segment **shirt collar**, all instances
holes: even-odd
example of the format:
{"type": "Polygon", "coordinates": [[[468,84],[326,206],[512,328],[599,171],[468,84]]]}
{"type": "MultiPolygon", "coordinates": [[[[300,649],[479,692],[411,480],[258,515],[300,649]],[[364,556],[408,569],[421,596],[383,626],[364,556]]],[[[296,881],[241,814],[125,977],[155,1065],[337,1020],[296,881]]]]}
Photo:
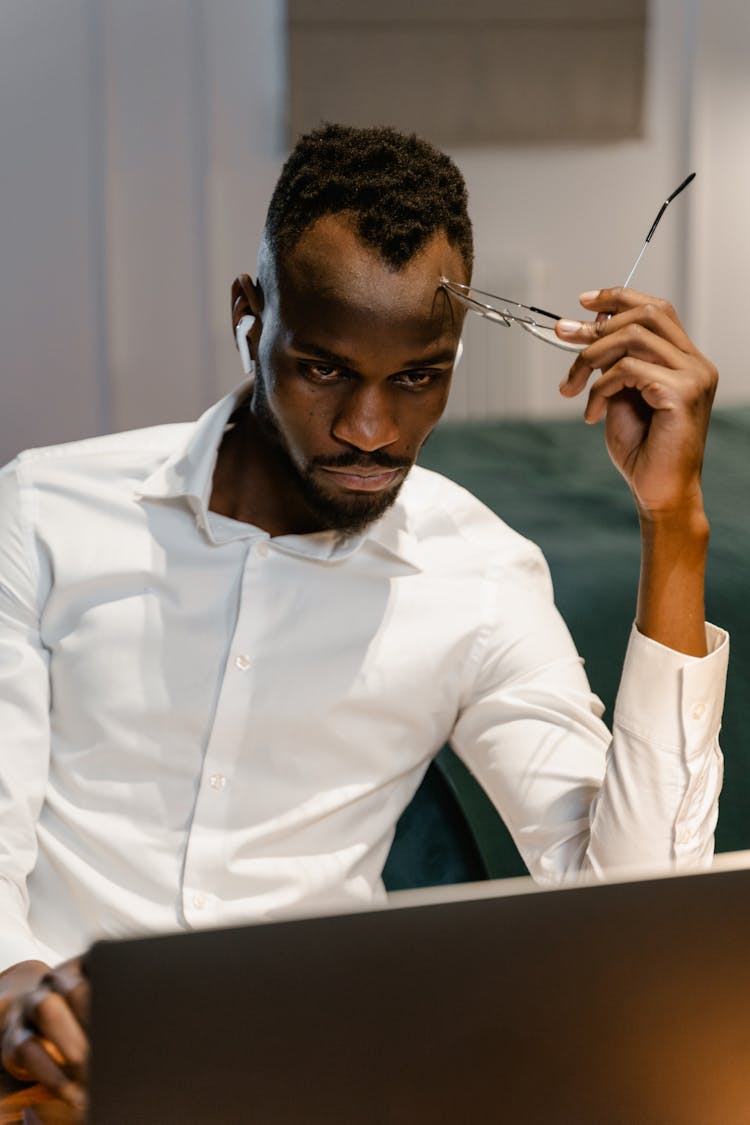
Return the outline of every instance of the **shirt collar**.
{"type": "Polygon", "coordinates": [[[408,486],[408,477],[398,499],[378,521],[364,531],[362,538],[376,544],[416,570],[421,570],[423,566],[419,542],[412,529],[408,509],[403,501],[403,492],[408,486]]]}
{"type": "MultiPolygon", "coordinates": [[[[186,437],[137,490],[136,496],[146,499],[184,498],[193,510],[200,527],[206,531],[209,521],[209,507],[213,477],[219,445],[231,416],[250,392],[253,383],[249,379],[208,409],[190,429],[186,437]]],[[[418,542],[410,527],[409,514],[400,497],[393,506],[377,521],[358,535],[345,537],[330,534],[281,536],[274,541],[280,548],[322,559],[338,560],[354,553],[366,542],[372,542],[415,569],[422,569],[418,542]]]]}
{"type": "Polygon", "coordinates": [[[198,510],[206,521],[218,449],[229,419],[240,403],[250,392],[251,382],[247,381],[208,409],[189,430],[186,437],[167,458],[145,481],[136,494],[145,498],[161,499],[183,497],[192,502],[191,506],[198,510]]]}

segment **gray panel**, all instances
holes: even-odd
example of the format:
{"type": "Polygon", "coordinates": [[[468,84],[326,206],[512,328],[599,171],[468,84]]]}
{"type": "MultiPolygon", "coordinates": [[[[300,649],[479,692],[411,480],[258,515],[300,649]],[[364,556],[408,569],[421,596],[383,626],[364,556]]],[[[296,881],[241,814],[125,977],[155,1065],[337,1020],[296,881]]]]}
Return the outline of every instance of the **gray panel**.
{"type": "Polygon", "coordinates": [[[294,24],[303,22],[353,24],[395,22],[402,26],[409,23],[448,23],[459,27],[471,22],[524,23],[542,20],[559,24],[569,24],[574,21],[597,22],[644,22],[647,0],[631,0],[626,6],[619,0],[525,0],[521,3],[504,0],[461,0],[460,9],[455,0],[410,0],[407,11],[403,0],[378,0],[377,7],[367,0],[287,0],[288,20],[294,24]]]}
{"type": "MultiPolygon", "coordinates": [[[[388,124],[421,134],[444,146],[554,142],[602,142],[642,136],[645,21],[641,18],[607,20],[479,19],[477,1],[472,19],[449,20],[447,12],[438,8],[437,17],[416,21],[410,15],[401,21],[383,18],[383,11],[365,21],[349,10],[345,19],[291,19],[289,30],[289,115],[290,139],[324,121],[342,121],[356,125],[388,124]]],[[[332,13],[336,5],[330,0],[324,10],[332,13]]],[[[575,3],[576,12],[588,5],[575,3]]]]}

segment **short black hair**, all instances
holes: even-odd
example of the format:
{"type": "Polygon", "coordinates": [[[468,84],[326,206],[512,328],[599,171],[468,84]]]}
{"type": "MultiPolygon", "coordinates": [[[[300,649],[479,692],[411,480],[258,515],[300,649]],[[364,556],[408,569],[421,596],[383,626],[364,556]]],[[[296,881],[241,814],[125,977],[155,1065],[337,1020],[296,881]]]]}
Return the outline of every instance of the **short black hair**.
{"type": "Polygon", "coordinates": [[[450,243],[460,250],[470,277],[473,260],[472,228],[467,208],[468,196],[463,176],[450,157],[414,134],[406,135],[390,127],[362,128],[330,123],[301,137],[283,167],[270,202],[264,234],[276,260],[293,249],[303,232],[323,215],[351,212],[359,239],[376,250],[387,264],[399,270],[439,231],[444,231],[450,243]]]}

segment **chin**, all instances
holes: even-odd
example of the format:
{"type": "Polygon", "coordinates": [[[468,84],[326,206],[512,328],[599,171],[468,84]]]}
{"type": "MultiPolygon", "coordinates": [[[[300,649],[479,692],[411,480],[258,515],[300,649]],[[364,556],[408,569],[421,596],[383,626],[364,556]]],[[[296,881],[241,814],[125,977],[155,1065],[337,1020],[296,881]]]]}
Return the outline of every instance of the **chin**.
{"type": "Polygon", "coordinates": [[[374,496],[369,496],[364,500],[361,495],[344,501],[340,496],[334,497],[316,487],[306,489],[308,506],[325,529],[338,532],[344,535],[358,535],[382,517],[397,499],[402,481],[398,486],[374,496]]]}

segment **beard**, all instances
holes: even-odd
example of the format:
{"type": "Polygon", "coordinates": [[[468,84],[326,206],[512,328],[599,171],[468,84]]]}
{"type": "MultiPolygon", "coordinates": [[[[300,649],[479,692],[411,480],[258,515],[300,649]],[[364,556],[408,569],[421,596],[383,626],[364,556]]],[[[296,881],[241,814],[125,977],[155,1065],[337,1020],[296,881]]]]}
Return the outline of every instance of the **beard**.
{"type": "Polygon", "coordinates": [[[282,456],[284,467],[297,488],[308,510],[322,529],[335,531],[344,536],[352,536],[360,533],[382,516],[394,504],[403,483],[403,478],[391,488],[372,493],[353,493],[349,496],[333,496],[312,475],[317,467],[363,469],[381,468],[387,471],[402,468],[411,468],[413,461],[407,458],[395,458],[383,451],[368,452],[353,450],[335,455],[314,457],[301,464],[294,458],[286,438],[270,406],[263,378],[256,363],[256,372],[251,401],[249,406],[265,437],[282,456]]]}

